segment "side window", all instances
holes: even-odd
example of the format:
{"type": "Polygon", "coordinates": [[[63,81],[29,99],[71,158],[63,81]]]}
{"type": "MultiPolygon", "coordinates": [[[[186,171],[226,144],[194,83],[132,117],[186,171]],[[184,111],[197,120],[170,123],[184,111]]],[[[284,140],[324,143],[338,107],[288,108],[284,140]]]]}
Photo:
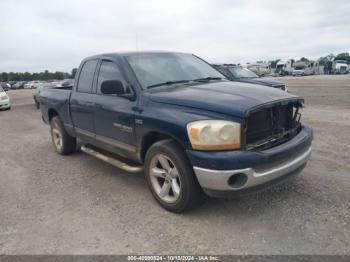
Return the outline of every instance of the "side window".
{"type": "MultiPolygon", "coordinates": [[[[114,81],[116,80],[122,82],[123,86],[125,87],[127,86],[125,81],[119,68],[114,62],[108,61],[102,61],[102,62],[99,73],[97,85],[98,86],[97,91],[98,94],[102,94],[101,91],[101,84],[105,81],[114,81]]],[[[130,93],[130,90],[125,90],[124,89],[125,93],[130,93]]]]}
{"type": "Polygon", "coordinates": [[[77,90],[78,92],[91,93],[92,91],[92,87],[94,75],[97,63],[97,60],[90,60],[85,62],[80,73],[79,79],[78,81],[77,90]]]}
{"type": "Polygon", "coordinates": [[[229,77],[230,75],[227,69],[226,68],[218,67],[217,70],[218,68],[219,72],[221,72],[225,77],[229,77]]]}

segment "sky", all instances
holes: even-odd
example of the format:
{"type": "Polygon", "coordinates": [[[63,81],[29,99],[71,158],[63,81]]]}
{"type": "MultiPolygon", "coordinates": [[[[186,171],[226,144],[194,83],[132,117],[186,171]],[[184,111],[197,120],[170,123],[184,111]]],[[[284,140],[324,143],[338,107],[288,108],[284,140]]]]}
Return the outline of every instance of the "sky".
{"type": "Polygon", "coordinates": [[[291,0],[287,1],[277,0],[180,0],[173,1],[161,0],[48,0],[44,1],[34,0],[0,0],[1,15],[0,20],[0,71],[33,72],[46,70],[70,72],[72,68],[77,67],[82,59],[91,55],[109,52],[155,50],[177,51],[193,53],[212,63],[243,63],[261,60],[286,59],[291,58],[298,59],[303,56],[314,59],[331,53],[350,52],[350,1],[346,0],[331,1],[319,0],[291,0]]]}

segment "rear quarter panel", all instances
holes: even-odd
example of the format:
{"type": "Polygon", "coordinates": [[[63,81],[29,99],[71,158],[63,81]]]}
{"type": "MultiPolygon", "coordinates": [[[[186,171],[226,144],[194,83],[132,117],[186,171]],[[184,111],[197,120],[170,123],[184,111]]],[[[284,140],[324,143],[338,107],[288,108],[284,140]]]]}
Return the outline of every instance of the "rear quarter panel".
{"type": "Polygon", "coordinates": [[[55,111],[59,116],[61,120],[64,124],[72,125],[69,108],[69,99],[72,91],[70,90],[58,89],[48,89],[46,90],[42,90],[40,93],[41,110],[43,118],[46,123],[49,123],[49,112],[51,111],[55,111]]]}

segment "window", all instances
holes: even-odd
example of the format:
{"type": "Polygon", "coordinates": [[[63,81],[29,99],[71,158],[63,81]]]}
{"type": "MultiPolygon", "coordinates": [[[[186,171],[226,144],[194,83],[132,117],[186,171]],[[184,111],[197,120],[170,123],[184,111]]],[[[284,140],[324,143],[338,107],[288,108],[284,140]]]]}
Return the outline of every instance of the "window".
{"type": "Polygon", "coordinates": [[[187,54],[165,53],[148,53],[144,54],[135,54],[126,57],[128,61],[143,88],[146,89],[150,86],[161,83],[171,81],[189,81],[200,78],[213,77],[223,78],[225,77],[207,63],[193,55],[187,54]]]}
{"type": "Polygon", "coordinates": [[[220,71],[224,76],[229,77],[230,77],[230,73],[229,72],[226,68],[218,67],[217,66],[218,71],[220,71]]]}
{"type": "Polygon", "coordinates": [[[90,60],[85,62],[80,73],[77,89],[78,92],[91,93],[95,69],[97,64],[97,60],[90,60]]]}
{"type": "MultiPolygon", "coordinates": [[[[121,72],[119,68],[115,63],[108,61],[103,61],[101,65],[99,73],[97,86],[98,86],[97,92],[98,94],[102,94],[101,91],[101,84],[105,81],[117,80],[122,82],[125,88],[127,86],[125,82],[121,72]]],[[[125,90],[126,94],[128,91],[130,94],[130,91],[125,90]]]]}
{"type": "Polygon", "coordinates": [[[248,69],[239,67],[231,67],[229,68],[230,72],[234,75],[234,77],[239,79],[244,78],[258,78],[258,76],[254,73],[248,69]]]}

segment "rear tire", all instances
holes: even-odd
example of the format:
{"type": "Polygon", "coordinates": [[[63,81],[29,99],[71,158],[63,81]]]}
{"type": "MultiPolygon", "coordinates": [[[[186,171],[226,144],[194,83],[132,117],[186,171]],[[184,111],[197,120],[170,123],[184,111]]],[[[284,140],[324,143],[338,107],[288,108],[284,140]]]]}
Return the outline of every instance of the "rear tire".
{"type": "Polygon", "coordinates": [[[34,97],[34,101],[35,103],[36,109],[40,109],[40,104],[34,97]]]}
{"type": "Polygon", "coordinates": [[[145,174],[150,189],[154,197],[161,206],[167,210],[176,213],[180,213],[195,208],[203,199],[203,192],[198,182],[194,173],[193,168],[186,156],[184,150],[172,139],[160,141],[151,146],[151,147],[147,152],[145,160],[145,174]]]}
{"type": "Polygon", "coordinates": [[[69,135],[64,128],[64,127],[61,121],[58,116],[54,116],[56,117],[53,117],[50,123],[50,129],[52,141],[56,152],[62,155],[66,155],[74,153],[76,150],[76,138],[69,135]]]}

